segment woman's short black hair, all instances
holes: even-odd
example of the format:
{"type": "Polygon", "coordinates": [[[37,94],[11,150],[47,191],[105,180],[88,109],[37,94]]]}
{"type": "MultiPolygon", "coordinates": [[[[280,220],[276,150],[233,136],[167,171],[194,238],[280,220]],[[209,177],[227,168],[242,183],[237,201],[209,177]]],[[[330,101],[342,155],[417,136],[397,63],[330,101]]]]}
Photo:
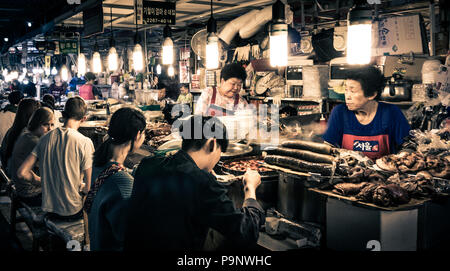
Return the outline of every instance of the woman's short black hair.
{"type": "Polygon", "coordinates": [[[224,124],[216,117],[198,115],[194,115],[183,121],[180,127],[180,133],[183,139],[182,142],[182,150],[187,151],[196,151],[201,149],[206,143],[208,139],[212,138],[216,138],[216,140],[221,149],[222,152],[226,152],[229,143],[226,128],[224,124]]]}
{"type": "Polygon", "coordinates": [[[360,83],[365,97],[369,97],[377,94],[374,100],[379,100],[382,91],[385,85],[384,79],[383,75],[379,69],[370,65],[352,69],[347,72],[346,79],[348,80],[352,80],[356,81],[360,83]]]}
{"type": "Polygon", "coordinates": [[[189,90],[189,84],[187,83],[180,83],[180,88],[183,87],[184,87],[189,90]]]}
{"type": "Polygon", "coordinates": [[[220,77],[224,79],[225,81],[231,78],[237,78],[243,80],[241,81],[245,81],[247,75],[245,69],[240,64],[236,63],[232,63],[224,66],[221,71],[220,77]]]}
{"type": "Polygon", "coordinates": [[[87,72],[84,77],[85,77],[86,81],[95,80],[96,78],[95,74],[91,72],[87,72]]]}

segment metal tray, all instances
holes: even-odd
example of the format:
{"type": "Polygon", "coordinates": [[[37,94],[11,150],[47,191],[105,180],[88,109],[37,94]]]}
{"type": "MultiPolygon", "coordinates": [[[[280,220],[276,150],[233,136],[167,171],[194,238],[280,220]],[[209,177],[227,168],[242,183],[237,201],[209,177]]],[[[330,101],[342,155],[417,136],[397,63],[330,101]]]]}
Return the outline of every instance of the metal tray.
{"type": "Polygon", "coordinates": [[[245,155],[251,153],[253,150],[253,148],[249,145],[238,143],[230,143],[228,146],[227,150],[226,152],[222,152],[221,157],[225,158],[229,158],[234,157],[245,155]]]}

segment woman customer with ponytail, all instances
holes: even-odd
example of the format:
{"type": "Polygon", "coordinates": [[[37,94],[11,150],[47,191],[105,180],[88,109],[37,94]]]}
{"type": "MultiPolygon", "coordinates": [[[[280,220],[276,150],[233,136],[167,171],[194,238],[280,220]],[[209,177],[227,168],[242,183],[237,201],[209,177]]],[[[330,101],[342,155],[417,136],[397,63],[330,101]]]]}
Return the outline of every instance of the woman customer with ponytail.
{"type": "Polygon", "coordinates": [[[123,244],[123,236],[127,203],[128,198],[130,197],[133,185],[133,178],[127,171],[123,165],[125,159],[129,153],[139,149],[145,138],[146,119],[140,111],[130,108],[121,108],[114,113],[111,118],[108,131],[108,139],[100,145],[94,154],[92,179],[94,181],[85,201],[84,208],[88,215],[88,222],[90,241],[90,247],[92,251],[116,250],[122,250],[123,244]]]}

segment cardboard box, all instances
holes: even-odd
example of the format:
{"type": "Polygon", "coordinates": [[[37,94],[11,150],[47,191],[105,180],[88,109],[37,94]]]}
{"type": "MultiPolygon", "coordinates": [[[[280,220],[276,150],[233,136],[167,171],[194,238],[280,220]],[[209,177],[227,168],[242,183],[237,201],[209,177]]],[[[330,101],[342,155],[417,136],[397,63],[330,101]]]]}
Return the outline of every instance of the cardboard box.
{"type": "Polygon", "coordinates": [[[427,54],[428,52],[426,37],[424,34],[420,16],[416,15],[391,17],[387,18],[383,18],[377,23],[373,24],[374,35],[378,41],[376,46],[371,53],[375,56],[386,55],[393,55],[408,54],[411,52],[419,54],[427,54]]]}

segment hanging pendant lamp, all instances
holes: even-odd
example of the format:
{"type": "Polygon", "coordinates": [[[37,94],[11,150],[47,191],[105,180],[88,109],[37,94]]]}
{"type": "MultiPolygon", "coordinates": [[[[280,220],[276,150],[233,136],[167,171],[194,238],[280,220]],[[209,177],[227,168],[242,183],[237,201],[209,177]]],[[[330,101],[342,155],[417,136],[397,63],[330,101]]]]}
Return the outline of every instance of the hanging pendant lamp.
{"type": "Polygon", "coordinates": [[[78,56],[78,64],[77,62],[78,74],[80,76],[84,76],[84,75],[86,72],[86,58],[84,54],[82,53],[81,52],[78,56]]]}
{"type": "Polygon", "coordinates": [[[162,48],[162,64],[167,65],[172,65],[173,63],[174,58],[173,45],[173,41],[171,37],[171,29],[169,25],[164,26],[163,35],[164,40],[162,48]]]}
{"type": "Polygon", "coordinates": [[[116,71],[118,68],[118,56],[117,52],[115,48],[115,43],[113,38],[112,19],[112,7],[110,12],[111,16],[110,19],[111,23],[110,34],[111,32],[110,43],[110,47],[108,55],[108,67],[109,71],[116,71]]]}
{"type": "MultiPolygon", "coordinates": [[[[135,24],[136,28],[134,42],[135,42],[135,46],[133,52],[133,68],[135,71],[136,72],[142,71],[144,66],[143,59],[143,54],[141,45],[139,44],[137,16],[134,17],[136,17],[135,24]]],[[[135,6],[137,10],[137,1],[135,0],[135,6]]]]}
{"type": "Polygon", "coordinates": [[[372,29],[372,10],[368,7],[355,4],[349,11],[347,17],[347,63],[350,64],[368,64],[371,59],[372,29]]]}
{"type": "Polygon", "coordinates": [[[217,69],[219,66],[219,39],[216,32],[217,32],[217,25],[216,21],[213,17],[213,1],[211,0],[211,16],[207,23],[206,52],[206,68],[209,69],[217,69]]]}
{"type": "Polygon", "coordinates": [[[99,52],[99,48],[96,40],[94,47],[94,51],[92,59],[92,69],[94,73],[101,73],[102,69],[101,57],[99,52]]]}
{"type": "Polygon", "coordinates": [[[69,78],[69,73],[68,69],[66,65],[63,65],[60,71],[60,74],[62,81],[67,82],[68,82],[69,78]]]}
{"type": "Polygon", "coordinates": [[[272,23],[270,27],[270,62],[271,66],[276,67],[283,67],[287,65],[288,51],[288,27],[285,21],[285,5],[279,0],[277,0],[272,7],[272,23]]]}

